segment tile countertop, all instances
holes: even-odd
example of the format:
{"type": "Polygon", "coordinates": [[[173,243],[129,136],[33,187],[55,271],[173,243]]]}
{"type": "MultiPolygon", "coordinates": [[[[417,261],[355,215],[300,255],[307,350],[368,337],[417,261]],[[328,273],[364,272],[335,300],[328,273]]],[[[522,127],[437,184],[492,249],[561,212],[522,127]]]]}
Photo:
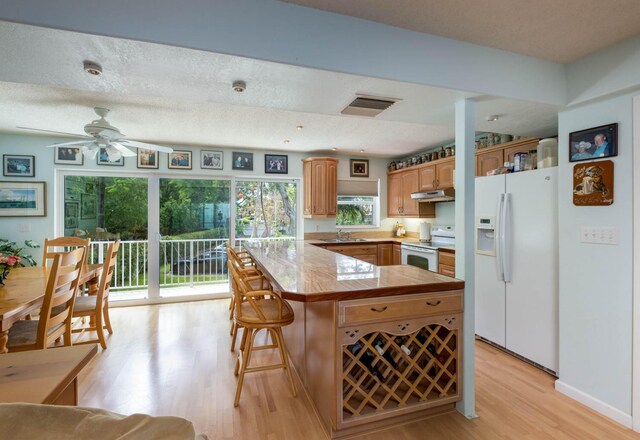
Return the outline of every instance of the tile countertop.
{"type": "MultiPolygon", "coordinates": [[[[464,289],[463,281],[408,265],[378,266],[344,255],[332,252],[314,245],[321,242],[320,240],[299,241],[293,240],[276,240],[265,242],[244,242],[243,246],[256,261],[259,267],[270,279],[285,299],[304,302],[327,301],[445,291],[464,289]]],[[[376,242],[391,241],[387,239],[371,241],[376,242]]],[[[367,242],[354,242],[362,244],[367,242]]]]}

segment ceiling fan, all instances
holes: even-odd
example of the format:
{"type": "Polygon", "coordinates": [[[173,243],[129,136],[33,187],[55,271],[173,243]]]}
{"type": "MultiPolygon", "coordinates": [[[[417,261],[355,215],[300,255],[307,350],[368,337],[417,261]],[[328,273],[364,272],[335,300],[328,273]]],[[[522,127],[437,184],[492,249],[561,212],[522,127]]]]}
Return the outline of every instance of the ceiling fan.
{"type": "Polygon", "coordinates": [[[84,140],[62,143],[55,143],[47,147],[73,146],[80,147],[85,157],[89,159],[94,159],[101,147],[105,148],[108,162],[116,162],[124,156],[136,156],[136,153],[129,148],[138,148],[162,152],[170,153],[174,150],[172,148],[150,144],[125,138],[125,135],[121,133],[119,129],[111,125],[106,119],[106,117],[110,110],[105,108],[95,107],[94,111],[100,118],[92,121],[84,126],[85,135],[26,127],[17,127],[17,128],[65,135],[80,138],[84,140]]]}

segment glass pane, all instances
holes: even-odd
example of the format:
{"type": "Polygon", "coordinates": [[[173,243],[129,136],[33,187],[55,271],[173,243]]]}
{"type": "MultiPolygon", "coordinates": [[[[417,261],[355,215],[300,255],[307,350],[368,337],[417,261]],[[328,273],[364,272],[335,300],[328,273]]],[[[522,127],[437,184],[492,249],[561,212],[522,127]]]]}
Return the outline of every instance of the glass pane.
{"type": "Polygon", "coordinates": [[[237,242],[247,239],[296,238],[297,184],[289,182],[237,181],[236,186],[236,222],[235,229],[237,242]]]}
{"type": "Polygon", "coordinates": [[[148,243],[147,238],[148,226],[147,222],[148,188],[147,178],[83,176],[64,176],[64,235],[91,239],[89,263],[102,263],[109,243],[117,239],[122,240],[111,288],[111,299],[126,299],[143,298],[147,296],[148,280],[148,243]]]}
{"type": "Polygon", "coordinates": [[[160,244],[160,283],[162,296],[178,296],[228,291],[226,244],[230,236],[230,182],[226,180],[186,179],[160,179],[160,230],[162,237],[160,244]]]}
{"type": "Polygon", "coordinates": [[[431,270],[429,266],[429,259],[420,256],[414,255],[408,255],[407,258],[407,264],[427,270],[431,270]]]}
{"type": "Polygon", "coordinates": [[[375,199],[371,197],[338,196],[338,203],[336,221],[336,226],[353,226],[374,225],[375,221],[374,214],[375,199]]]}

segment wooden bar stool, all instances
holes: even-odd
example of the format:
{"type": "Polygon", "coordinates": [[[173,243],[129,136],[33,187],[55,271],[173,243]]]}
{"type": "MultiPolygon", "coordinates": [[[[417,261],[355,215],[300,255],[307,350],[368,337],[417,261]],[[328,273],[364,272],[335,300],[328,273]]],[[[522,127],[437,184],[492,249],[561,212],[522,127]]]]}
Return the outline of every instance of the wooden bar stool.
{"type": "MultiPolygon", "coordinates": [[[[240,270],[245,270],[249,272],[254,272],[250,275],[254,276],[260,275],[262,274],[256,268],[255,263],[249,254],[245,251],[237,251],[227,243],[227,259],[233,261],[236,266],[240,270]]],[[[230,313],[229,319],[233,320],[235,297],[232,295],[229,307],[230,313]]],[[[233,324],[232,326],[231,334],[233,334],[233,324]]]]}
{"type": "Polygon", "coordinates": [[[234,372],[239,378],[234,402],[234,406],[238,407],[245,374],[255,372],[282,368],[286,370],[294,397],[297,396],[296,388],[291,371],[282,333],[282,327],[291,324],[294,319],[294,313],[290,305],[271,290],[251,290],[250,284],[241,278],[235,266],[229,260],[228,267],[237,288],[234,292],[235,300],[235,311],[234,320],[237,326],[244,329],[234,372]],[[280,349],[281,363],[270,365],[250,367],[251,354],[254,350],[273,349],[280,349]],[[261,329],[266,329],[270,333],[273,343],[261,346],[255,346],[255,336],[261,329]]]}

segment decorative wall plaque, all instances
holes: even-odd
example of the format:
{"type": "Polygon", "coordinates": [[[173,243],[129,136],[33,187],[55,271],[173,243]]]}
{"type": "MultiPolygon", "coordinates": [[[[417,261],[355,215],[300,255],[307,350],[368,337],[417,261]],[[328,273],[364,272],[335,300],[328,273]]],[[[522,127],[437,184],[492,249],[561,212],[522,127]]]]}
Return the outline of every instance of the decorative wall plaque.
{"type": "Polygon", "coordinates": [[[583,163],[574,166],[573,177],[573,201],[575,206],[605,206],[613,204],[614,198],[614,166],[613,162],[609,160],[583,163]]]}

